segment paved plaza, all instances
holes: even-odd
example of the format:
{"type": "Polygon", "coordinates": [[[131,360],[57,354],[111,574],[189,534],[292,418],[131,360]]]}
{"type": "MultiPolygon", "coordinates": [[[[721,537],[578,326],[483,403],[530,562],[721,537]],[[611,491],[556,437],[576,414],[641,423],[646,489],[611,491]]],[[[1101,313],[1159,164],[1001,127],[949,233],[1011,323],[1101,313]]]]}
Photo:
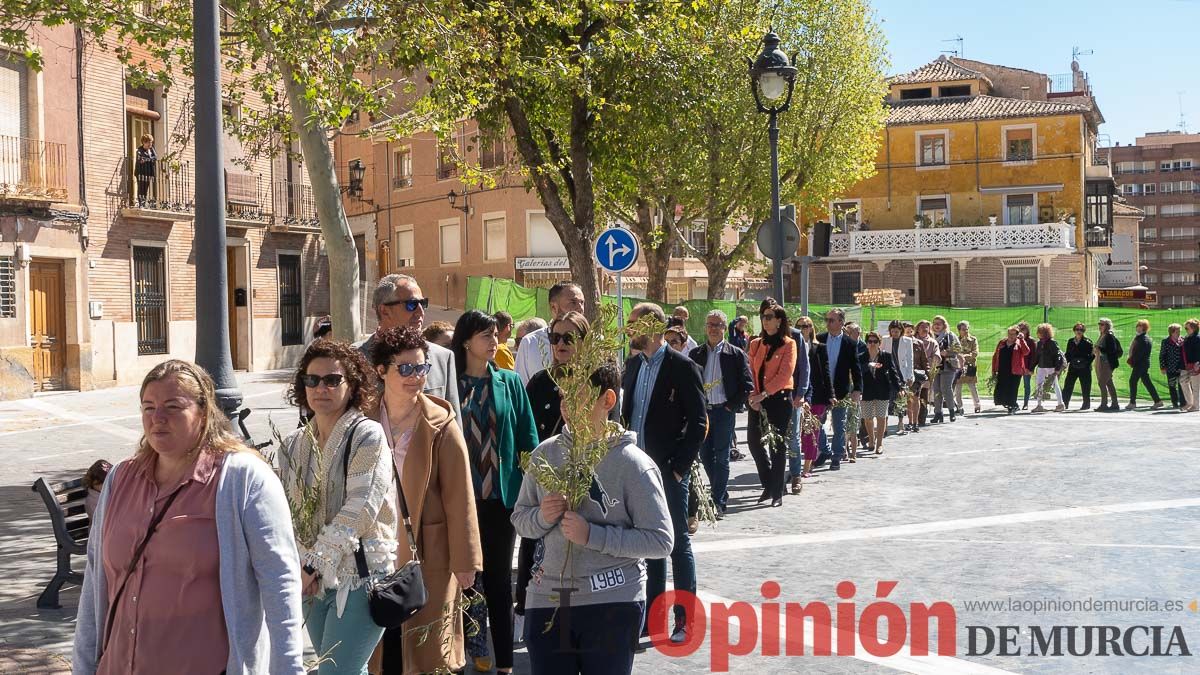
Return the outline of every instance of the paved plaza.
{"type": "MultiPolygon", "coordinates": [[[[727,669],[740,673],[1001,673],[1200,673],[1199,656],[1181,656],[1180,634],[1193,654],[1200,646],[1200,502],[1200,414],[1182,415],[1172,412],[1025,414],[1012,417],[988,411],[913,435],[888,438],[883,455],[863,458],[835,473],[821,471],[778,510],[753,504],[759,492],[752,460],[733,463],[731,515],[716,528],[703,527],[694,539],[701,598],[712,615],[735,601],[747,602],[743,616],[754,618],[727,669]],[[954,656],[871,655],[859,644],[852,655],[812,656],[811,631],[802,657],[769,656],[773,641],[761,642],[775,612],[761,591],[767,581],[779,582],[778,603],[825,603],[836,616],[839,602],[851,604],[855,628],[875,601],[893,603],[911,620],[911,604],[949,603],[954,609],[954,656]],[[1118,646],[1129,636],[1135,651],[1154,650],[1154,627],[1159,626],[1159,650],[1172,656],[1101,656],[1098,637],[1084,658],[1067,655],[1068,632],[1086,625],[1098,636],[1113,626],[1118,646]],[[1063,656],[1029,656],[1035,628],[1048,637],[1059,625],[1063,656]],[[1021,656],[1002,656],[1001,626],[1014,626],[1008,648],[1021,656]],[[838,598],[838,585],[846,580],[856,587],[849,600],[838,598]],[[976,635],[976,655],[970,655],[969,635],[976,635]],[[998,643],[985,650],[988,630],[998,643]]],[[[54,544],[44,506],[29,487],[36,478],[75,479],[96,459],[119,460],[128,456],[140,433],[135,387],[50,395],[0,404],[0,559],[7,582],[0,587],[0,672],[66,672],[70,666],[54,657],[69,654],[78,589],[64,588],[61,610],[36,610],[35,598],[53,572],[54,544]]],[[[248,426],[257,438],[269,438],[269,419],[283,430],[293,428],[297,415],[281,398],[288,372],[239,374],[247,404],[255,409],[248,426]]],[[[652,648],[636,658],[636,673],[695,673],[708,671],[726,650],[713,647],[726,632],[737,643],[739,626],[709,620],[702,643],[690,655],[669,657],[652,648]]],[[[1074,646],[1083,649],[1083,628],[1078,629],[1074,646]]],[[[524,655],[518,654],[517,672],[528,666],[524,655]]]]}

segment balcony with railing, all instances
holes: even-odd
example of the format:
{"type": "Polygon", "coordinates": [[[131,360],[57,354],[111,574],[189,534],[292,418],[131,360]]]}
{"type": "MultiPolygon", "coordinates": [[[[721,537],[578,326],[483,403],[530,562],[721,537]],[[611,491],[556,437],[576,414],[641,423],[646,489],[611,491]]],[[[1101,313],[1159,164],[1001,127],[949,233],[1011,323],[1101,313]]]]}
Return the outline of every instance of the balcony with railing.
{"type": "Polygon", "coordinates": [[[275,181],[273,195],[272,229],[279,231],[315,231],[319,229],[319,223],[312,186],[280,179],[275,181]]]}
{"type": "Polygon", "coordinates": [[[0,135],[0,200],[40,202],[65,202],[67,198],[67,179],[66,148],[63,144],[18,137],[0,135]]]}
{"type": "Polygon", "coordinates": [[[1111,250],[1113,233],[1111,229],[1100,226],[1088,228],[1085,232],[1085,243],[1087,248],[1092,249],[1106,249],[1111,250]]]}
{"type": "Polygon", "coordinates": [[[1074,250],[1075,226],[1068,222],[1019,225],[990,225],[959,227],[927,227],[908,229],[856,231],[831,235],[830,258],[889,258],[912,259],[939,257],[992,257],[1019,254],[1066,253],[1074,250]]]}
{"type": "Polygon", "coordinates": [[[226,169],[225,174],[226,202],[226,217],[229,224],[237,226],[254,227],[262,227],[267,225],[271,218],[270,200],[267,191],[267,181],[257,174],[235,171],[226,169]]]}
{"type": "Polygon", "coordinates": [[[194,218],[195,204],[195,185],[192,167],[189,162],[178,162],[160,159],[153,163],[153,168],[138,168],[135,158],[126,156],[123,161],[123,177],[121,194],[123,215],[142,218],[173,221],[194,218]]]}

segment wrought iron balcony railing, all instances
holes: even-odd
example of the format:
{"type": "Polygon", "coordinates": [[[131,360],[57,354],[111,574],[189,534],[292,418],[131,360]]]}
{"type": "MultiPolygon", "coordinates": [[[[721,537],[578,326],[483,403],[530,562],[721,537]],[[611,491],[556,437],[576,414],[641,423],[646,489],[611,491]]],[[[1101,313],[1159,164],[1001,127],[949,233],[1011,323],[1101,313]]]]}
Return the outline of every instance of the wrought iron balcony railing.
{"type": "Polygon", "coordinates": [[[38,201],[65,202],[67,198],[67,184],[66,147],[62,144],[12,136],[0,135],[0,199],[17,199],[38,201]]]}

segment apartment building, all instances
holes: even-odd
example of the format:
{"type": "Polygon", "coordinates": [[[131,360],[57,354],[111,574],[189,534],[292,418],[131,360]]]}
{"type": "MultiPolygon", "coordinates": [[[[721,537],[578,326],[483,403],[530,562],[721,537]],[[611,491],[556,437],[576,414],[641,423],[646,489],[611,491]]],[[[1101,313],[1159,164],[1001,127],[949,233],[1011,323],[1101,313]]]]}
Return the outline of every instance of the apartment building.
{"type": "Polygon", "coordinates": [[[863,288],[897,288],[905,292],[907,304],[982,306],[1037,304],[1096,305],[1098,277],[1096,256],[1110,253],[1114,226],[1112,176],[1104,153],[1096,153],[1101,114],[1085,74],[1073,62],[1071,76],[1059,79],[1017,68],[943,56],[912,71],[890,79],[889,112],[876,162],[877,173],[829,202],[827,212],[805,214],[806,222],[824,221],[833,225],[829,254],[812,267],[810,299],[817,303],[853,304],[853,294],[863,288]]]}
{"type": "MultiPolygon", "coordinates": [[[[31,35],[47,62],[42,72],[29,71],[17,55],[0,53],[0,386],[0,399],[26,397],[39,390],[93,388],[138,382],[153,365],[167,358],[194,358],[197,317],[195,313],[194,205],[203,196],[194,193],[190,82],[180,80],[172,90],[137,87],[117,57],[91,43],[77,44],[71,27],[38,27],[31,35]],[[158,159],[152,172],[135,172],[136,149],[147,134],[158,159]]],[[[314,203],[298,153],[275,158],[250,159],[234,137],[224,140],[231,349],[235,368],[258,370],[292,365],[310,333],[313,318],[328,312],[327,263],[322,252],[314,203]]],[[[225,115],[245,113],[228,103],[225,115]]]]}
{"type": "Polygon", "coordinates": [[[1178,131],[1150,132],[1136,139],[1133,145],[1113,147],[1111,153],[1115,178],[1121,195],[1145,214],[1139,229],[1141,284],[1157,293],[1159,307],[1200,307],[1200,134],[1185,134],[1178,131]]]}

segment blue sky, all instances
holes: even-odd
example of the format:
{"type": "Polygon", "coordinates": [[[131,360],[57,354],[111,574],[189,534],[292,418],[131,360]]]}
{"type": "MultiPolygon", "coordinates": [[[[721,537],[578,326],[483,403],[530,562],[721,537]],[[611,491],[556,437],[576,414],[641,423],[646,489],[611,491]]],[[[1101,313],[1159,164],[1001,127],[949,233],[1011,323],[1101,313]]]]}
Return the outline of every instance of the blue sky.
{"type": "Polygon", "coordinates": [[[1106,121],[1099,131],[1110,136],[1112,143],[1130,144],[1144,132],[1179,128],[1181,90],[1189,132],[1200,132],[1200,48],[1200,0],[993,0],[989,1],[871,0],[888,41],[892,74],[905,72],[936,58],[944,50],[957,49],[956,42],[942,42],[961,35],[965,58],[1028,69],[1051,75],[1069,72],[1073,46],[1095,53],[1079,57],[1106,121]]]}

